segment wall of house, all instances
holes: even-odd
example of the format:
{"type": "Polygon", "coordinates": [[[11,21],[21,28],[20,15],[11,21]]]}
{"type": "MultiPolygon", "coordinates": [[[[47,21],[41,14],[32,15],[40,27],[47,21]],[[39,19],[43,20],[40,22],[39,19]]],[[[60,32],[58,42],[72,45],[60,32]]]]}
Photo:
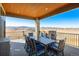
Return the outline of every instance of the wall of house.
{"type": "Polygon", "coordinates": [[[2,15],[4,15],[1,3],[0,5],[0,56],[6,56],[10,55],[10,42],[8,38],[5,38],[5,16],[2,15]]]}
{"type": "Polygon", "coordinates": [[[0,40],[3,40],[5,33],[4,34],[5,31],[4,26],[5,28],[4,19],[4,18],[0,16],[0,40]]]}
{"type": "Polygon", "coordinates": [[[3,19],[5,19],[2,15],[2,10],[0,6],[0,40],[2,40],[5,36],[5,20],[3,19]]]}

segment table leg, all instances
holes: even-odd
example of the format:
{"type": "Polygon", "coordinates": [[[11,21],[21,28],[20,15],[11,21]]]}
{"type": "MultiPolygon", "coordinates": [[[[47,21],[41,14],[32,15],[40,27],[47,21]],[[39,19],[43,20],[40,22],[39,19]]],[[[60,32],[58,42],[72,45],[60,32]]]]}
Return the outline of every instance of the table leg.
{"type": "Polygon", "coordinates": [[[48,54],[48,45],[45,45],[45,56],[49,55],[48,54]]]}

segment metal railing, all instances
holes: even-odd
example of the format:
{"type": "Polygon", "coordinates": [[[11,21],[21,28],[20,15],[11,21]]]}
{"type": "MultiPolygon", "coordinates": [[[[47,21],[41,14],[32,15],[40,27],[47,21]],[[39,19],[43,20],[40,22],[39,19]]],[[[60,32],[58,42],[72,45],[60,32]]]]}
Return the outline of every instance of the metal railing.
{"type": "Polygon", "coordinates": [[[79,34],[67,33],[59,33],[58,31],[57,35],[57,39],[64,38],[66,38],[66,44],[71,46],[78,47],[79,47],[79,34]]]}
{"type": "Polygon", "coordinates": [[[7,32],[6,35],[6,37],[9,37],[11,39],[23,39],[24,37],[22,32],[16,33],[18,32],[7,32]]]}
{"type": "MultiPolygon", "coordinates": [[[[66,38],[66,44],[71,46],[78,47],[79,47],[79,34],[67,33],[63,33],[57,32],[57,37],[56,35],[57,40],[61,39],[62,38],[66,38]]],[[[20,32],[20,33],[9,32],[9,33],[5,35],[9,37],[12,39],[23,39],[24,38],[23,33],[20,32]]]]}

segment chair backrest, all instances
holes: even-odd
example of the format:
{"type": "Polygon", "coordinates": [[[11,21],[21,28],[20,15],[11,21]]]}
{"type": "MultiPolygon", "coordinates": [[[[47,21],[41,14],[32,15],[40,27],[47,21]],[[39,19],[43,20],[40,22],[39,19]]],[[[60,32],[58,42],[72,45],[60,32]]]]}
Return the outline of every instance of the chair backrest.
{"type": "Polygon", "coordinates": [[[41,32],[41,37],[45,37],[45,33],[43,32],[41,32]]]}
{"type": "Polygon", "coordinates": [[[33,36],[33,33],[28,33],[29,38],[31,36],[33,36]]]}
{"type": "Polygon", "coordinates": [[[41,31],[40,36],[43,37],[43,33],[41,31]]]}
{"type": "Polygon", "coordinates": [[[49,37],[47,33],[46,32],[45,34],[48,39],[49,37]]]}
{"type": "Polygon", "coordinates": [[[30,38],[28,36],[24,35],[25,37],[25,41],[28,47],[29,45],[30,47],[31,41],[30,43],[30,38]]]}
{"type": "Polygon", "coordinates": [[[32,38],[30,38],[31,44],[32,52],[35,52],[36,50],[36,41],[32,38]]]}
{"type": "Polygon", "coordinates": [[[59,40],[59,45],[58,49],[60,50],[64,50],[65,42],[65,40],[59,40]]]}
{"type": "Polygon", "coordinates": [[[49,31],[49,37],[54,40],[56,40],[56,31],[49,31]]]}

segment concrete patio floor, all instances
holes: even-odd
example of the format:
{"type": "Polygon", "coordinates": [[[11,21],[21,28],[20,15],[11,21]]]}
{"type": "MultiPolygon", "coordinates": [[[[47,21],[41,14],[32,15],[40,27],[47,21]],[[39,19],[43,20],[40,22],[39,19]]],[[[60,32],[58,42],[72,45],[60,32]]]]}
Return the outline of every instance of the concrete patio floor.
{"type": "MultiPolygon", "coordinates": [[[[10,45],[10,56],[28,56],[28,55],[25,50],[24,47],[25,41],[23,40],[11,40],[10,45]]],[[[65,56],[79,56],[79,48],[75,48],[70,46],[67,46],[66,44],[64,52],[65,54],[65,56]]]]}
{"type": "Polygon", "coordinates": [[[23,40],[11,40],[10,45],[10,55],[13,56],[28,56],[28,55],[25,50],[24,47],[25,41],[23,40]]]}

